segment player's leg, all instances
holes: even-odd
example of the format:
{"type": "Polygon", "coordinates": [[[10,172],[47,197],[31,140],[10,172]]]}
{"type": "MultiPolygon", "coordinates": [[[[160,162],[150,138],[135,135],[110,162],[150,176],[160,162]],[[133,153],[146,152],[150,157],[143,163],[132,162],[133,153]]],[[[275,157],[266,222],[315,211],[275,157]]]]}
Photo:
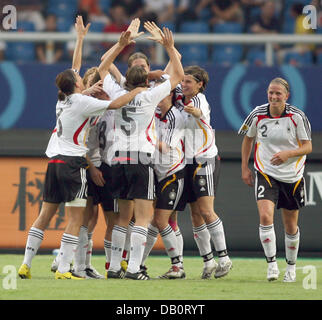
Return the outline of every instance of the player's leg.
{"type": "Polygon", "coordinates": [[[104,216],[106,224],[106,231],[104,241],[105,261],[105,266],[106,272],[105,276],[107,277],[107,270],[109,269],[111,258],[112,237],[112,234],[113,228],[117,220],[117,216],[118,214],[111,210],[107,211],[104,210],[104,216]]]}
{"type": "Polygon", "coordinates": [[[203,258],[204,266],[201,277],[203,279],[210,279],[215,272],[218,265],[214,259],[214,258],[211,246],[211,238],[205,222],[200,214],[199,209],[197,202],[190,202],[190,209],[192,225],[194,239],[196,243],[201,257],[203,258]]]}
{"type": "Polygon", "coordinates": [[[276,238],[274,226],[274,214],[275,204],[270,200],[265,199],[257,201],[257,205],[260,219],[259,234],[260,239],[268,265],[267,274],[267,279],[270,281],[277,280],[279,275],[279,271],[276,259],[276,238]]]}
{"type": "Polygon", "coordinates": [[[214,208],[214,196],[202,196],[197,199],[197,203],[199,207],[199,211],[206,224],[209,233],[213,243],[219,259],[217,269],[216,267],[215,277],[218,278],[227,275],[232,266],[232,263],[228,255],[223,224],[221,220],[215,212],[213,208],[214,208]]]}
{"type": "Polygon", "coordinates": [[[298,226],[298,218],[299,210],[290,210],[283,208],[282,211],[282,216],[285,232],[285,250],[287,266],[284,278],[284,282],[296,282],[296,262],[298,253],[300,238],[300,232],[298,226]]]}
{"type": "Polygon", "coordinates": [[[161,237],[163,241],[166,251],[168,255],[171,260],[171,266],[170,270],[161,276],[159,278],[168,279],[176,279],[185,278],[185,274],[182,268],[182,264],[180,260],[180,255],[175,232],[169,224],[169,219],[173,211],[174,210],[156,209],[154,217],[154,222],[160,232],[161,237]]]}
{"type": "Polygon", "coordinates": [[[18,271],[19,276],[24,279],[30,279],[31,275],[30,270],[33,257],[35,256],[42,242],[44,234],[44,231],[57,211],[59,203],[49,203],[44,201],[42,204],[41,212],[33,224],[29,231],[25,249],[24,259],[22,264],[18,271]]]}
{"type": "Polygon", "coordinates": [[[180,229],[178,225],[177,218],[178,213],[177,211],[173,211],[169,219],[169,225],[171,226],[175,233],[176,234],[177,244],[179,252],[180,261],[183,268],[183,250],[184,244],[183,237],[181,233],[180,229]]]}

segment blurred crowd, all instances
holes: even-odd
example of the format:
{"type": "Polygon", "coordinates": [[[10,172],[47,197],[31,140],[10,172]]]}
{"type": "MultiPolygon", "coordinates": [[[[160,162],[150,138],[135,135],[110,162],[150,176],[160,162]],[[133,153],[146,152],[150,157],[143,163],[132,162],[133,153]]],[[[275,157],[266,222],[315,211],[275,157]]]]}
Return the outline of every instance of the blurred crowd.
{"type": "MultiPolygon", "coordinates": [[[[135,17],[139,17],[143,21],[154,21],[160,26],[168,26],[173,32],[222,33],[274,34],[307,34],[322,33],[322,0],[168,0],[12,0],[12,4],[16,5],[18,16],[18,32],[30,31],[43,32],[74,32],[73,28],[76,15],[82,15],[85,23],[91,22],[90,32],[116,33],[126,30],[131,20],[135,17]],[[312,5],[316,8],[317,18],[317,29],[305,29],[303,22],[306,17],[302,10],[305,5],[312,5]]],[[[224,65],[230,65],[234,63],[243,61],[249,64],[265,65],[265,51],[263,45],[252,46],[235,44],[184,44],[178,47],[183,56],[184,62],[191,63],[206,62],[224,65]]],[[[0,41],[0,60],[29,61],[38,61],[42,63],[53,63],[71,60],[75,42],[71,41],[67,43],[52,42],[36,43],[10,42],[6,43],[0,41]]],[[[316,44],[311,45],[300,44],[288,45],[274,44],[274,64],[288,63],[298,66],[317,64],[322,65],[322,45],[316,44]]],[[[107,43],[84,43],[83,59],[87,62],[97,61],[97,57],[105,52],[111,44],[107,43]]],[[[152,63],[156,63],[156,52],[154,44],[139,44],[138,50],[145,52],[150,58],[152,63]]],[[[119,61],[125,62],[135,48],[129,48],[119,56],[119,61]]]]}

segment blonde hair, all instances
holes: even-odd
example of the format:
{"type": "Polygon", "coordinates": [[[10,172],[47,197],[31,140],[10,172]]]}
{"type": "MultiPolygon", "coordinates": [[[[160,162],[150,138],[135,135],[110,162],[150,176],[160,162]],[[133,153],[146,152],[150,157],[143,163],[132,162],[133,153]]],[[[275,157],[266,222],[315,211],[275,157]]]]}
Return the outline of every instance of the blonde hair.
{"type": "Polygon", "coordinates": [[[285,79],[278,77],[276,78],[275,78],[272,80],[271,81],[269,85],[273,84],[273,83],[281,85],[285,88],[286,92],[288,93],[290,92],[290,88],[288,83],[285,79]]]}
{"type": "Polygon", "coordinates": [[[87,87],[87,83],[89,87],[90,87],[100,80],[101,80],[100,73],[99,75],[98,68],[96,67],[91,67],[93,68],[89,68],[85,73],[83,79],[83,83],[85,87],[87,87]],[[88,82],[90,77],[90,76],[94,75],[93,76],[91,80],[90,83],[88,82]]]}

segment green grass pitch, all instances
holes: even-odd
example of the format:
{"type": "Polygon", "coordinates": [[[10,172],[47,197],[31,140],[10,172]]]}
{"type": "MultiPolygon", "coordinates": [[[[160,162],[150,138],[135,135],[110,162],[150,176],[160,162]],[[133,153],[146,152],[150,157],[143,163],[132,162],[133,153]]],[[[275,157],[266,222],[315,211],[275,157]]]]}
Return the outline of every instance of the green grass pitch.
{"type": "MultiPolygon", "coordinates": [[[[12,266],[11,270],[17,271],[23,259],[23,255],[7,254],[0,254],[0,300],[21,300],[25,299],[32,300],[100,300],[322,300],[322,259],[298,259],[297,268],[297,281],[293,283],[282,283],[286,265],[284,259],[279,259],[278,263],[281,274],[277,281],[271,282],[266,281],[266,261],[262,258],[244,258],[232,257],[233,268],[227,277],[219,279],[204,280],[200,279],[203,264],[200,257],[185,257],[184,263],[186,274],[186,279],[180,280],[157,280],[156,277],[169,269],[169,259],[164,256],[152,256],[147,260],[148,272],[153,280],[149,281],[115,280],[98,280],[66,281],[54,279],[54,274],[50,272],[50,266],[53,259],[53,255],[38,255],[34,258],[31,271],[32,275],[32,280],[23,280],[17,277],[15,289],[7,288],[10,274],[6,272],[6,266],[12,266]]],[[[104,274],[105,256],[95,255],[92,259],[92,263],[98,271],[104,274]]]]}

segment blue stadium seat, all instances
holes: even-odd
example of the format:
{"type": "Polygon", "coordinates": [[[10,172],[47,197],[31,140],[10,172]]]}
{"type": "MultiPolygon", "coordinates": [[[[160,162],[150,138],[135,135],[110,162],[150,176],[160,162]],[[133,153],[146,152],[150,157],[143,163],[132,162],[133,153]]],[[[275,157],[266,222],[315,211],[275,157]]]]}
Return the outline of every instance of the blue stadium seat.
{"type": "Polygon", "coordinates": [[[106,13],[109,11],[111,3],[111,0],[99,0],[99,5],[102,11],[106,13]]]}
{"type": "Polygon", "coordinates": [[[247,56],[247,60],[250,65],[265,65],[266,62],[265,53],[263,50],[257,49],[252,49],[248,51],[247,56]]]}
{"type": "Polygon", "coordinates": [[[35,26],[32,22],[28,21],[18,21],[17,24],[17,30],[20,31],[25,31],[30,32],[35,31],[35,26]]]}
{"type": "Polygon", "coordinates": [[[242,31],[242,26],[240,23],[228,22],[226,23],[220,23],[215,25],[213,31],[216,33],[241,33],[242,31]]]}
{"type": "Polygon", "coordinates": [[[234,45],[214,45],[213,47],[212,62],[215,64],[225,66],[230,66],[236,63],[240,62],[242,55],[243,50],[241,45],[236,44],[234,45]]]}
{"type": "Polygon", "coordinates": [[[60,32],[69,32],[71,28],[71,27],[74,23],[71,19],[64,17],[58,17],[57,20],[57,30],[60,32]]]}
{"type": "Polygon", "coordinates": [[[313,62],[313,60],[312,53],[309,51],[302,54],[301,54],[297,52],[287,52],[284,58],[284,63],[289,64],[295,63],[296,65],[301,66],[307,66],[312,64],[313,62]]]}
{"type": "Polygon", "coordinates": [[[191,21],[187,22],[181,23],[180,32],[187,33],[209,33],[209,26],[207,23],[198,21],[191,21]]]}
{"type": "Polygon", "coordinates": [[[290,17],[285,18],[282,27],[282,33],[287,34],[294,34],[295,30],[295,19],[293,17],[289,16],[290,17]]]}
{"type": "Polygon", "coordinates": [[[27,62],[34,61],[36,57],[35,54],[35,46],[33,43],[27,42],[11,42],[13,43],[8,43],[6,51],[6,58],[9,60],[17,61],[22,62],[27,62]]]}
{"type": "Polygon", "coordinates": [[[180,52],[182,55],[182,62],[186,64],[200,63],[204,63],[208,61],[208,46],[203,44],[185,44],[180,46],[180,52]]]}
{"type": "Polygon", "coordinates": [[[162,30],[164,26],[165,27],[166,27],[173,32],[175,32],[175,24],[171,22],[165,22],[161,24],[160,27],[162,30]]]}
{"type": "Polygon", "coordinates": [[[47,13],[53,14],[57,16],[58,17],[62,17],[74,19],[73,18],[77,10],[77,5],[74,4],[74,2],[65,1],[65,2],[56,2],[48,6],[47,13]]]}
{"type": "Polygon", "coordinates": [[[94,21],[92,22],[91,23],[89,31],[92,32],[102,32],[106,24],[103,22],[94,21]]]}

